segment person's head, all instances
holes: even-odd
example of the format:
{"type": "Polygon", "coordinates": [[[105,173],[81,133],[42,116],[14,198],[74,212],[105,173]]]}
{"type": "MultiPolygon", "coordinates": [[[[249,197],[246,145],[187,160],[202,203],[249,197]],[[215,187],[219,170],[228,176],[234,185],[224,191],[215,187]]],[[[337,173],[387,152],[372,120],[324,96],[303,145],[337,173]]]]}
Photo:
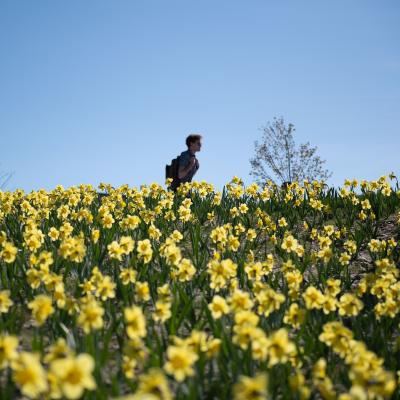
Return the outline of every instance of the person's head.
{"type": "Polygon", "coordinates": [[[201,142],[202,136],[197,134],[190,134],[186,139],[186,144],[189,150],[193,153],[200,151],[201,147],[201,142]]]}

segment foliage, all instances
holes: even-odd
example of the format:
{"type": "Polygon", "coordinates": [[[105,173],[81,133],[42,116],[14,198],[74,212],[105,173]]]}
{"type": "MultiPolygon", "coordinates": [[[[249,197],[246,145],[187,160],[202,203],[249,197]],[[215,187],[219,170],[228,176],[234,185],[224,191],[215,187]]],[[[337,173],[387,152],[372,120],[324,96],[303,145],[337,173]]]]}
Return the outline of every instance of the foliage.
{"type": "Polygon", "coordinates": [[[282,183],[296,181],[301,182],[304,180],[327,180],[332,175],[323,166],[325,162],[316,153],[318,147],[311,147],[309,142],[296,146],[293,135],[295,131],[294,125],[290,123],[286,126],[283,117],[276,119],[275,117],[273,122],[264,127],[261,142],[255,141],[255,153],[254,157],[250,159],[252,169],[251,174],[259,184],[263,184],[269,180],[274,181],[278,180],[282,183]]]}
{"type": "Polygon", "coordinates": [[[369,182],[346,181],[343,189],[326,188],[321,182],[293,183],[282,189],[271,183],[262,189],[255,183],[245,188],[237,176],[219,193],[209,183],[185,183],[174,193],[156,184],[139,188],[98,186],[106,195],[100,196],[91,185],[34,192],[0,192],[0,398],[169,399],[219,398],[224,399],[362,398],[375,399],[398,398],[400,291],[399,262],[400,191],[396,176],[369,182]],[[390,217],[395,220],[391,234],[382,237],[379,224],[390,217]]]}

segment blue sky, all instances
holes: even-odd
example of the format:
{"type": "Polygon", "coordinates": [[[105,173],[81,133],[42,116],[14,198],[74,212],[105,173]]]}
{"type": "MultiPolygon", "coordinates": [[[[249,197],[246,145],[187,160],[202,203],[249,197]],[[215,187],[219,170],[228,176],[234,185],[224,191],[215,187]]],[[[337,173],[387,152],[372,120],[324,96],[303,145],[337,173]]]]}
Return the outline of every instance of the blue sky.
{"type": "Polygon", "coordinates": [[[203,149],[198,155],[200,166],[196,179],[209,181],[219,189],[235,175],[242,177],[247,184],[251,183],[249,158],[254,154],[254,141],[261,137],[260,128],[280,115],[296,126],[296,142],[310,141],[327,161],[326,166],[334,173],[328,183],[337,186],[347,177],[374,179],[392,171],[400,173],[400,134],[398,124],[400,108],[400,1],[337,0],[333,1],[211,0],[194,1],[136,0],[115,1],[1,0],[0,5],[0,170],[15,172],[7,188],[35,189],[103,182],[135,186],[155,181],[163,184],[165,163],[185,149],[184,141],[189,132],[203,133],[203,149]]]}

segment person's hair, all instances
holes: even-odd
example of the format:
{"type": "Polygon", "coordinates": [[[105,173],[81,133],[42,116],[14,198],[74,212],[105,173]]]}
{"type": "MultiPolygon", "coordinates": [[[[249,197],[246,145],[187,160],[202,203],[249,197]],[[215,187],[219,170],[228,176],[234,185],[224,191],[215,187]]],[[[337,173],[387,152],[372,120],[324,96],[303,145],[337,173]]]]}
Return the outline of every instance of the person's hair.
{"type": "Polygon", "coordinates": [[[202,139],[202,136],[197,134],[190,134],[186,139],[186,144],[189,149],[190,145],[190,144],[202,139]]]}

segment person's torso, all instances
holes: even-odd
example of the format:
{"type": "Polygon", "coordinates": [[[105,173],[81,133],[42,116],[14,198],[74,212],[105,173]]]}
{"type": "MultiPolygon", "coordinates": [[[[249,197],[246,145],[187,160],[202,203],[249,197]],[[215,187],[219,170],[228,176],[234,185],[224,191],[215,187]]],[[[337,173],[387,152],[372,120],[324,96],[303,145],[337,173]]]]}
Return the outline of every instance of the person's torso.
{"type": "Polygon", "coordinates": [[[190,182],[195,174],[199,168],[199,164],[194,153],[191,153],[190,150],[187,150],[182,152],[180,156],[183,161],[182,166],[186,167],[189,163],[191,158],[193,157],[196,159],[196,163],[192,169],[190,170],[186,176],[180,179],[181,182],[190,182]]]}

